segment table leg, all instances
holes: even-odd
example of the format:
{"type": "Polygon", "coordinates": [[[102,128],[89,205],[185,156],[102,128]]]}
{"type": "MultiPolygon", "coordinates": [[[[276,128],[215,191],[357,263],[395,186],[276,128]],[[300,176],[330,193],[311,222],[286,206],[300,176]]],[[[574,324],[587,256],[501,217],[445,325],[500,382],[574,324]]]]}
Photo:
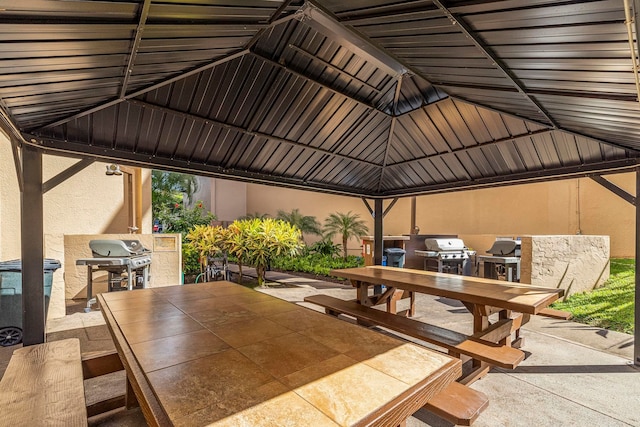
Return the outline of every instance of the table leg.
{"type": "Polygon", "coordinates": [[[397,301],[401,298],[403,291],[401,290],[395,290],[391,296],[386,300],[386,309],[388,313],[397,314],[397,301]]]}
{"type": "Polygon", "coordinates": [[[359,303],[366,306],[369,297],[368,296],[368,285],[365,283],[358,281],[352,281],[352,284],[356,287],[357,299],[359,303]]]}

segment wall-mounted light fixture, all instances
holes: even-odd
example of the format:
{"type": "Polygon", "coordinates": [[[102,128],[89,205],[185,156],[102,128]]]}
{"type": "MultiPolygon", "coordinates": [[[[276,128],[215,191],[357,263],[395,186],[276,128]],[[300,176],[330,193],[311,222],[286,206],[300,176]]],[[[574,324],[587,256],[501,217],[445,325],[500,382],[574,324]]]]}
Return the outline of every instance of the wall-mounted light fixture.
{"type": "Polygon", "coordinates": [[[118,164],[111,164],[106,166],[106,175],[115,175],[119,176],[123,174],[118,164]]]}

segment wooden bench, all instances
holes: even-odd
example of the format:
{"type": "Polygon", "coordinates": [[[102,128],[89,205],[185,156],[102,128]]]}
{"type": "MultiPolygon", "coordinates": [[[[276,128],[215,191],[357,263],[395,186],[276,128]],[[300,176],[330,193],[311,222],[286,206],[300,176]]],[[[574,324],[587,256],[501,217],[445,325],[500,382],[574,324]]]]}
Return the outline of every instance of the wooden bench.
{"type": "Polygon", "coordinates": [[[2,423],[13,427],[41,425],[87,426],[87,417],[123,406],[119,404],[118,397],[87,407],[85,401],[84,380],[90,378],[123,369],[116,354],[112,352],[82,357],[79,340],[75,337],[21,348],[14,351],[0,384],[0,406],[2,410],[2,423]]]}
{"type": "Polygon", "coordinates": [[[456,425],[470,426],[488,405],[489,401],[487,397],[484,393],[477,391],[457,382],[453,382],[442,391],[431,399],[423,408],[456,425]]]}
{"type": "MultiPolygon", "coordinates": [[[[515,369],[524,359],[524,352],[518,349],[503,345],[496,344],[482,339],[478,336],[468,336],[464,334],[409,318],[366,307],[354,301],[347,301],[325,295],[314,295],[303,298],[306,301],[324,307],[327,313],[335,315],[341,313],[354,317],[359,320],[379,326],[422,340],[446,349],[452,356],[459,357],[462,353],[474,359],[486,362],[492,365],[508,369],[515,369]]],[[[509,318],[492,325],[492,330],[499,328],[504,324],[508,324],[509,318]]]]}

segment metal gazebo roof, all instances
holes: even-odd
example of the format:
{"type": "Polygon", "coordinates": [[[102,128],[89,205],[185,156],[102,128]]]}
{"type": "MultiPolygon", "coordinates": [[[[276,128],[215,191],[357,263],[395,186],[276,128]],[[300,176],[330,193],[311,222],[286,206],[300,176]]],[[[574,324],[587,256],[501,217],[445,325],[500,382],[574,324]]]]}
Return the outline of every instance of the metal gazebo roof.
{"type": "MultiPolygon", "coordinates": [[[[627,26],[623,0],[587,1],[516,0],[500,1],[415,1],[137,0],[76,1],[54,0],[0,1],[0,92],[3,128],[11,133],[14,144],[26,143],[72,155],[90,156],[164,169],[343,194],[377,198],[429,193],[624,170],[636,166],[640,145],[640,108],[632,55],[637,56],[636,25],[627,26]]],[[[640,8],[630,0],[631,15],[640,8]]]]}

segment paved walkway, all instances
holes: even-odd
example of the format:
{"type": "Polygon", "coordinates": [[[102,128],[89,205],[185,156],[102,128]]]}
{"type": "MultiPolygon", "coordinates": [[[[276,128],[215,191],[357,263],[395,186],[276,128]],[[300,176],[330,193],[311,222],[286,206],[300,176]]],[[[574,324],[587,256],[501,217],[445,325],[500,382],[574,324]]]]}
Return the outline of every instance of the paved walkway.
{"type": "MultiPolygon", "coordinates": [[[[633,337],[568,321],[536,317],[523,328],[527,359],[515,370],[494,369],[483,379],[474,383],[472,387],[489,395],[490,405],[473,425],[479,427],[525,426],[640,426],[640,370],[631,364],[633,353],[633,337]]],[[[297,277],[275,272],[267,272],[268,285],[259,291],[315,309],[320,308],[303,302],[304,296],[323,293],[346,299],[356,298],[352,286],[297,277]]],[[[83,352],[113,347],[100,312],[89,313],[77,313],[48,323],[49,340],[80,336],[83,352]]],[[[417,295],[417,317],[465,333],[470,333],[472,316],[458,301],[424,295],[417,295]]],[[[144,422],[138,409],[109,415],[91,421],[91,426],[143,426],[144,422]]],[[[440,427],[452,425],[425,411],[420,411],[407,421],[407,427],[429,426],[440,427]]],[[[116,376],[107,383],[90,384],[87,390],[88,400],[94,394],[104,397],[105,388],[121,391],[124,379],[116,376]]],[[[7,360],[12,348],[0,348],[0,375],[3,371],[2,362],[7,360]]],[[[256,274],[253,270],[245,268],[244,272],[248,277],[256,274]]]]}

